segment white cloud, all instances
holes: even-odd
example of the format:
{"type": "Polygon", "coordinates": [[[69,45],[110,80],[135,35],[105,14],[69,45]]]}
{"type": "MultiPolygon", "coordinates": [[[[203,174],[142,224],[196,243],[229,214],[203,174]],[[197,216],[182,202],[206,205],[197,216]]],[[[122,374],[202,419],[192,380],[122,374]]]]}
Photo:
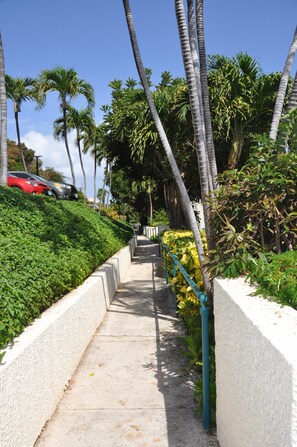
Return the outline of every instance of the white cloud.
{"type": "MultiPolygon", "coordinates": [[[[26,133],[22,138],[27,147],[33,149],[36,155],[41,155],[41,159],[44,167],[52,167],[63,174],[67,182],[72,183],[72,178],[64,141],[58,141],[54,139],[52,135],[45,135],[39,132],[33,130],[26,133]]],[[[76,186],[81,189],[83,185],[83,179],[79,159],[78,150],[74,142],[75,140],[75,131],[69,133],[68,137],[69,147],[73,163],[76,180],[76,186]]],[[[92,157],[87,154],[83,154],[83,161],[87,179],[87,193],[88,197],[93,197],[93,170],[94,162],[92,157]]],[[[103,166],[97,168],[97,188],[102,187],[103,170],[103,166]]]]}

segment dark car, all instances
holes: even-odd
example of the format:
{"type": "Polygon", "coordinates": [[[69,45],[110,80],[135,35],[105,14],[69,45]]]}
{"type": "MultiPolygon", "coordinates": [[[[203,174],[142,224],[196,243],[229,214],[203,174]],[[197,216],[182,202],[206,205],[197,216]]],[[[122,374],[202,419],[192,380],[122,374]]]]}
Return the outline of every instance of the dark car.
{"type": "Polygon", "coordinates": [[[7,173],[17,177],[42,182],[52,190],[52,197],[63,200],[78,200],[78,192],[75,186],[70,184],[47,180],[35,174],[28,173],[23,171],[10,171],[7,173]]]}
{"type": "Polygon", "coordinates": [[[26,193],[31,194],[45,194],[51,196],[52,196],[52,192],[51,188],[50,188],[42,182],[35,180],[30,180],[22,178],[17,177],[11,174],[7,175],[7,185],[10,187],[18,188],[19,189],[26,193]]]}

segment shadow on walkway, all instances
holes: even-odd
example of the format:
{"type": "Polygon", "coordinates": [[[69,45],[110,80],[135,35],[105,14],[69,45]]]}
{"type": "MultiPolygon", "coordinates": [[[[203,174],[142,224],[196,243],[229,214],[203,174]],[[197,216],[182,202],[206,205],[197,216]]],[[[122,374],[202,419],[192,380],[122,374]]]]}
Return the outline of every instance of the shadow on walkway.
{"type": "Polygon", "coordinates": [[[38,440],[36,447],[176,447],[208,447],[217,445],[215,438],[207,435],[203,429],[201,420],[197,415],[196,403],[193,398],[193,378],[186,370],[186,359],[181,355],[177,337],[182,334],[182,327],[175,314],[175,304],[170,289],[165,283],[158,246],[142,236],[138,236],[138,245],[135,255],[124,280],[120,286],[103,322],[86,351],[77,370],[56,411],[38,440]]]}

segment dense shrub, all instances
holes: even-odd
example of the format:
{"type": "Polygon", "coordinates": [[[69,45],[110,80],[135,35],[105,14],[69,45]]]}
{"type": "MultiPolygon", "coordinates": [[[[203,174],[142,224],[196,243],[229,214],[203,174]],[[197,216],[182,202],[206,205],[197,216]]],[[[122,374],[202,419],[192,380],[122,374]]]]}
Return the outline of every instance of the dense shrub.
{"type": "Polygon", "coordinates": [[[241,170],[226,171],[220,178],[221,186],[216,198],[217,204],[213,218],[216,243],[216,248],[212,254],[211,269],[213,276],[221,275],[229,277],[235,277],[239,275],[248,273],[248,264],[253,257],[257,258],[259,253],[268,251],[279,253],[292,249],[296,245],[297,203],[297,192],[296,188],[297,176],[297,154],[291,153],[277,155],[269,151],[265,152],[266,148],[256,149],[255,154],[241,170]]]}
{"type": "Polygon", "coordinates": [[[282,304],[289,305],[297,310],[297,251],[289,251],[281,254],[271,254],[266,256],[262,256],[257,262],[251,264],[249,278],[252,282],[257,285],[257,293],[262,294],[269,299],[273,299],[282,304]]]}
{"type": "MultiPolygon", "coordinates": [[[[176,255],[180,262],[197,285],[199,289],[203,291],[203,281],[200,267],[194,240],[191,232],[182,230],[168,230],[163,233],[162,240],[168,247],[170,252],[176,255]]],[[[176,279],[170,278],[172,284],[176,288],[177,304],[180,315],[185,319],[190,319],[196,314],[199,307],[199,304],[191,288],[188,284],[179,270],[177,270],[176,279]]],[[[172,276],[172,263],[171,258],[168,258],[169,270],[172,276]]],[[[203,232],[201,236],[205,239],[203,232]]]]}
{"type": "Polygon", "coordinates": [[[16,336],[43,311],[69,291],[79,285],[96,268],[127,243],[132,234],[132,229],[127,225],[118,223],[108,218],[99,216],[81,203],[56,201],[42,196],[29,196],[17,190],[0,188],[0,240],[1,244],[0,261],[0,348],[4,346],[16,336]]]}

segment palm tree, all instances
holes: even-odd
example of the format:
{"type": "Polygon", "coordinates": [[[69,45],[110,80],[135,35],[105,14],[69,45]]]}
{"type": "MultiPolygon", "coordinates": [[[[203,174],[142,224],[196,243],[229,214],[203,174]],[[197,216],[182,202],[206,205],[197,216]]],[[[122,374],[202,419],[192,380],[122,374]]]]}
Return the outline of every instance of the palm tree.
{"type": "Polygon", "coordinates": [[[206,145],[208,154],[209,166],[214,186],[216,187],[217,183],[216,179],[217,177],[217,166],[214,147],[212,127],[211,118],[209,96],[208,90],[207,69],[207,62],[205,45],[204,32],[204,23],[203,4],[203,0],[196,0],[196,24],[198,40],[198,46],[200,66],[200,72],[201,88],[203,108],[204,116],[206,139],[206,145]]]}
{"type": "Polygon", "coordinates": [[[28,171],[21,142],[20,135],[19,120],[18,116],[21,111],[21,103],[28,101],[36,100],[35,81],[31,78],[14,78],[9,75],[5,75],[6,83],[6,90],[7,98],[13,101],[14,105],[14,111],[16,127],[18,145],[23,166],[25,171],[28,171]]]}
{"type": "Polygon", "coordinates": [[[83,95],[86,99],[89,107],[93,107],[95,103],[94,98],[94,91],[91,85],[84,80],[79,79],[77,72],[72,69],[66,69],[62,67],[57,67],[50,70],[45,70],[40,74],[39,81],[39,88],[41,93],[45,94],[51,91],[56,91],[58,93],[61,104],[60,104],[63,116],[64,138],[66,150],[70,166],[73,184],[76,184],[73,164],[69,148],[67,134],[67,120],[66,118],[68,101],[75,98],[79,95],[83,95]]]}
{"type": "Polygon", "coordinates": [[[277,97],[274,110],[271,127],[269,137],[274,140],[276,139],[279,125],[283,108],[284,101],[290,74],[291,69],[295,54],[297,50],[297,27],[296,27],[292,42],[289,51],[285,64],[280,83],[277,97]]]}
{"type": "Polygon", "coordinates": [[[2,42],[2,37],[0,32],[0,97],[1,119],[1,138],[0,143],[1,155],[0,178],[0,185],[7,185],[7,102],[6,98],[5,77],[5,71],[4,54],[2,42]]]}
{"type": "Polygon", "coordinates": [[[152,178],[148,176],[143,176],[142,180],[140,181],[133,181],[132,184],[132,191],[136,193],[143,192],[147,193],[148,199],[148,216],[149,222],[151,222],[153,217],[153,203],[152,196],[153,192],[156,187],[156,181],[152,178]]]}
{"type": "MultiPolygon", "coordinates": [[[[67,121],[67,131],[74,129],[76,132],[76,138],[75,142],[77,146],[78,150],[80,163],[83,176],[83,183],[84,201],[86,197],[86,175],[85,171],[82,157],[82,153],[81,142],[83,138],[83,132],[88,130],[92,120],[92,114],[91,109],[87,108],[79,111],[73,107],[67,104],[66,123],[67,121]]],[[[54,123],[54,137],[58,139],[64,138],[64,117],[57,118],[54,123]]]]}
{"type": "Polygon", "coordinates": [[[211,296],[211,287],[208,274],[205,265],[205,255],[201,238],[199,232],[197,223],[190,199],[175,159],[170,145],[156,109],[151,93],[138,46],[133,20],[128,0],[123,0],[123,4],[132,47],[135,61],[139,76],[145,93],[152,117],[154,121],[161,141],[174,177],[180,192],[184,214],[187,216],[189,224],[192,229],[198,254],[201,265],[205,288],[208,295],[211,296]]]}
{"type": "MultiPolygon", "coordinates": [[[[100,166],[104,158],[104,153],[102,145],[103,137],[103,124],[96,126],[95,122],[91,119],[88,126],[84,130],[82,137],[83,142],[84,146],[83,151],[85,153],[89,150],[91,150],[91,154],[94,159],[94,196],[93,194],[94,200],[93,207],[96,208],[97,186],[97,178],[96,180],[97,172],[97,165],[100,166]]],[[[103,184],[103,191],[105,187],[103,184]]]]}
{"type": "Polygon", "coordinates": [[[183,0],[175,0],[175,9],[180,39],[181,47],[189,93],[189,97],[191,109],[193,127],[196,146],[196,150],[198,162],[198,166],[201,188],[201,192],[203,208],[205,220],[205,226],[208,248],[212,249],[212,240],[210,220],[210,209],[206,199],[217,179],[212,178],[209,166],[208,155],[206,147],[203,106],[199,98],[202,97],[197,88],[197,76],[195,76],[195,72],[186,21],[183,0]]]}

